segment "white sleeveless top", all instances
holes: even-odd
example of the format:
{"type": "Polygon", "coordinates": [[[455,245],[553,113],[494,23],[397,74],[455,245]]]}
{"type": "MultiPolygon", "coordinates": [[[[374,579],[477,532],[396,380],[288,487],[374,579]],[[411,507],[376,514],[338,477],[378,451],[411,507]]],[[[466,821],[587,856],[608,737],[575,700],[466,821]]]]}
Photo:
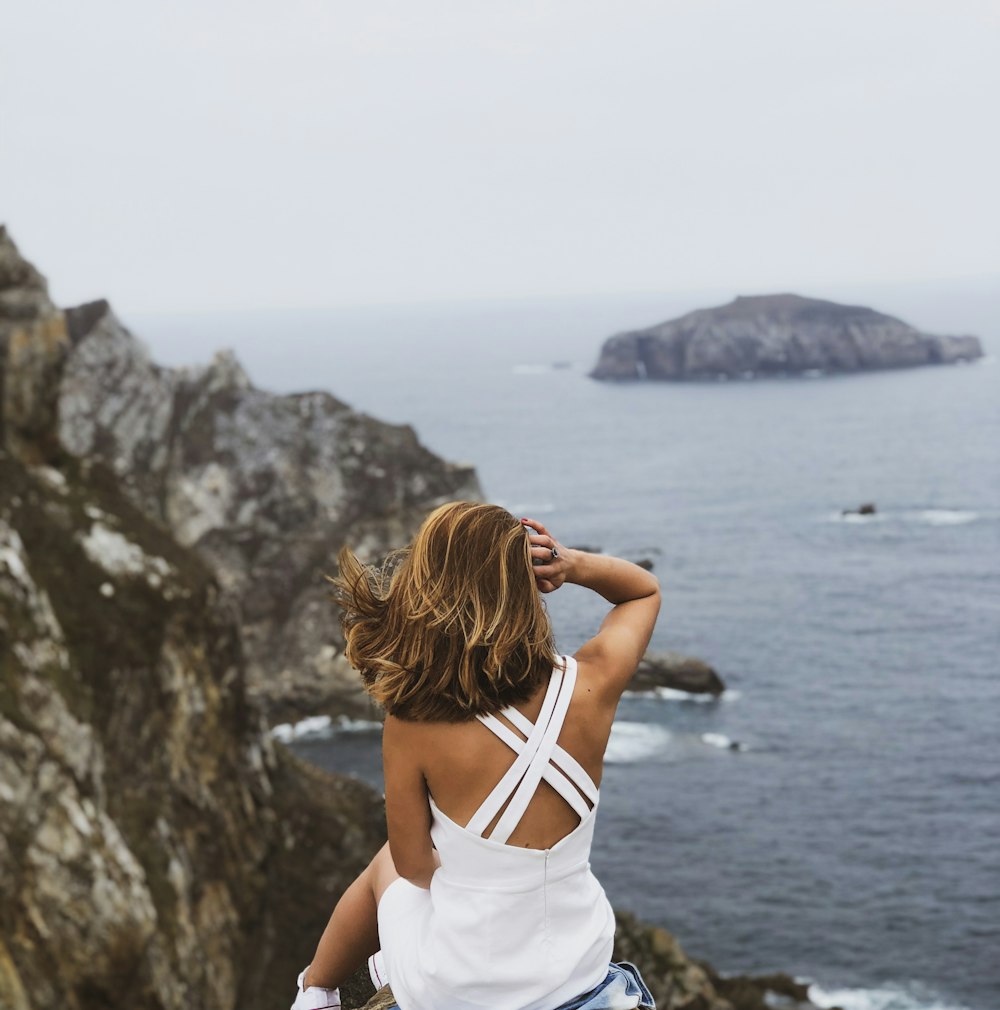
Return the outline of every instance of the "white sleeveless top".
{"type": "Polygon", "coordinates": [[[429,799],[432,816],[431,837],[442,861],[427,890],[400,878],[387,887],[377,910],[381,949],[368,963],[375,985],[389,984],[401,1010],[552,1010],[604,981],[612,954],[615,926],[613,910],[588,864],[600,792],[585,769],[557,743],[576,681],[576,660],[563,656],[563,667],[555,667],[537,720],[534,724],[512,706],[501,712],[527,739],[516,734],[493,715],[478,718],[518,754],[514,762],[464,828],[449,818],[429,799]],[[581,819],[576,828],[549,849],[541,850],[505,845],[543,778],[571,805],[581,819]],[[487,838],[482,833],[508,800],[509,804],[487,838]]]}

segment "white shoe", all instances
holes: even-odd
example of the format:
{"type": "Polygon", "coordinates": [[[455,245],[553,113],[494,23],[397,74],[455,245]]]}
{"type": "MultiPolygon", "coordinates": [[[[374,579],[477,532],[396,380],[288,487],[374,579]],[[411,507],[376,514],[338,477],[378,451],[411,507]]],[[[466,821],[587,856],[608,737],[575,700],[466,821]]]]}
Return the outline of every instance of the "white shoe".
{"type": "Polygon", "coordinates": [[[341,1001],[339,988],[329,989],[316,986],[304,987],[304,980],[307,967],[299,975],[297,981],[297,994],[290,1010],[341,1010],[341,1001]]]}

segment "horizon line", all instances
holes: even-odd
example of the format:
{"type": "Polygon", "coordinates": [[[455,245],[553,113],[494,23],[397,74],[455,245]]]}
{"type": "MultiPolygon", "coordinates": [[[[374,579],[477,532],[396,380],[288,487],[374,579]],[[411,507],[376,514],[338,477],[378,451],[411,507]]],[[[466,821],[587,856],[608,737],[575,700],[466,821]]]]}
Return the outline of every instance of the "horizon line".
{"type": "MultiPolygon", "coordinates": [[[[755,291],[737,290],[735,285],[725,284],[678,289],[639,288],[583,292],[579,291],[529,294],[486,294],[450,297],[444,296],[335,302],[304,302],[245,305],[215,305],[180,307],[137,307],[122,309],[123,313],[140,316],[198,315],[303,312],[471,306],[479,304],[537,303],[592,299],[597,300],[648,297],[660,297],[673,299],[695,297],[717,297],[723,291],[737,291],[732,297],[800,293],[801,289],[809,287],[830,288],[852,288],[909,287],[963,283],[1000,284],[1000,272],[982,272],[933,277],[849,280],[817,280],[780,287],[759,285],[755,291]]],[[[112,304],[116,301],[108,296],[100,296],[112,304]]]]}

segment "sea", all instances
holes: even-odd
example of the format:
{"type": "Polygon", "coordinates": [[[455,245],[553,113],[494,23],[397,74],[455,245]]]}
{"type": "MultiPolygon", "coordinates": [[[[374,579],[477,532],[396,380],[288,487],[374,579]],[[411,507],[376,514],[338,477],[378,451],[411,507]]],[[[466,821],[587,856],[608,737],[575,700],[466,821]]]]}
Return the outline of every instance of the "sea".
{"type": "MultiPolygon", "coordinates": [[[[222,347],[233,348],[256,385],[278,392],[324,389],[377,418],[414,427],[422,443],[450,460],[475,464],[486,499],[546,524],[561,542],[654,563],[664,602],[651,647],[699,656],[719,671],[727,690],[715,701],[668,690],[623,698],[607,756],[592,863],[613,904],[672,930],[686,951],[727,973],[786,971],[809,983],[813,1002],[853,1010],[998,1010],[1000,1006],[1000,330],[1000,277],[934,283],[813,287],[798,293],[875,307],[930,332],[978,335],[987,355],[975,363],[854,374],[677,383],[602,384],[587,377],[605,337],[758,291],[659,292],[328,308],[131,315],[124,320],[164,365],[197,364],[222,347]],[[844,514],[870,501],[874,515],[844,514]]],[[[321,718],[286,732],[297,751],[316,763],[380,785],[378,723],[363,720],[330,726],[321,718]]],[[[546,597],[560,652],[572,652],[595,632],[608,606],[584,588],[566,586],[546,597]]]]}

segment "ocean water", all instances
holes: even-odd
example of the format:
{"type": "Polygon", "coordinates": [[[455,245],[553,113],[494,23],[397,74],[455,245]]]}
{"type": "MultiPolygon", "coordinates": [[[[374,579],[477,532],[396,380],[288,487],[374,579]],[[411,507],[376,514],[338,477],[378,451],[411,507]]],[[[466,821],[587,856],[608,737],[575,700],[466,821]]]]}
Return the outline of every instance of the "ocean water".
{"type": "MultiPolygon", "coordinates": [[[[649,295],[305,311],[126,318],[161,362],[203,362],[216,347],[233,346],[258,386],[281,391],[322,388],[382,419],[414,425],[424,444],[451,459],[476,464],[487,498],[546,523],[562,541],[654,562],[665,600],[652,645],[698,655],[714,665],[729,687],[720,700],[704,702],[675,692],[623,699],[608,758],[592,862],[613,903],[670,928],[688,952],[727,972],[786,970],[812,982],[815,1001],[852,1010],[997,1010],[1000,1003],[1000,312],[1000,284],[970,284],[802,292],[872,305],[933,332],[977,333],[988,354],[979,363],[844,376],[678,384],[607,385],[586,378],[604,336],[733,297],[649,295]],[[878,506],[874,517],[841,517],[841,510],[871,500],[878,506]]],[[[319,764],[379,782],[378,729],[363,723],[334,727],[313,723],[295,746],[319,764]]],[[[572,651],[596,630],[606,605],[584,589],[565,587],[547,598],[561,651],[572,651]]]]}

